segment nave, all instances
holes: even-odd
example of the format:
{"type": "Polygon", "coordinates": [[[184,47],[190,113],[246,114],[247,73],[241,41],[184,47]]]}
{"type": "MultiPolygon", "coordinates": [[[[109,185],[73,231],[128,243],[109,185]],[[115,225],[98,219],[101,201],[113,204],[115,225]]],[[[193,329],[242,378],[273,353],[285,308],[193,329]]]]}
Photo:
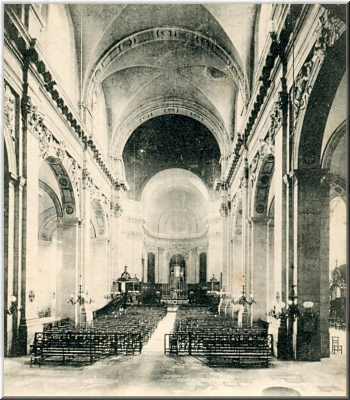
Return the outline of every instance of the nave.
{"type": "Polygon", "coordinates": [[[332,395],[344,391],[347,321],[348,274],[347,121],[346,5],[299,3],[135,4],[26,3],[4,5],[4,269],[4,295],[3,320],[6,391],[18,396],[25,388],[34,395],[42,390],[82,395],[88,390],[97,394],[133,389],[136,382],[151,392],[168,389],[174,393],[234,391],[243,395],[252,390],[259,394],[275,385],[307,395],[320,392],[332,395]]]}
{"type": "Polygon", "coordinates": [[[221,395],[226,396],[292,395],[315,396],[344,395],[346,383],[345,375],[346,365],[346,356],[338,354],[318,362],[307,362],[279,361],[273,358],[270,368],[211,368],[195,356],[186,356],[172,357],[164,355],[164,336],[175,328],[176,310],[167,313],[159,323],[141,354],[124,356],[112,356],[101,360],[91,365],[82,367],[46,365],[30,368],[28,357],[6,359],[5,395],[31,395],[38,394],[38,387],[40,383],[40,396],[60,395],[109,396],[131,396],[135,395],[150,396],[187,396],[221,395]]]}

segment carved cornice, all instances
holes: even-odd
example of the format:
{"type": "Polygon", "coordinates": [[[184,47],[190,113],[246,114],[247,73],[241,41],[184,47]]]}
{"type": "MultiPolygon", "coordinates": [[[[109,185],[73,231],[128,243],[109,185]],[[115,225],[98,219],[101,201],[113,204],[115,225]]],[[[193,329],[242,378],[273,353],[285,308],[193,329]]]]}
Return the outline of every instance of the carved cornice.
{"type": "Polygon", "coordinates": [[[289,41],[290,36],[294,28],[297,17],[300,12],[300,6],[292,5],[289,9],[288,13],[285,19],[284,24],[279,34],[276,33],[272,35],[270,47],[259,79],[261,83],[254,100],[253,97],[250,102],[251,106],[249,112],[246,122],[245,128],[242,134],[243,140],[234,150],[238,156],[235,156],[228,167],[228,172],[224,180],[229,183],[236,169],[239,159],[239,154],[244,143],[246,143],[252,132],[256,121],[260,113],[269,89],[271,85],[271,74],[274,68],[275,63],[278,58],[283,58],[285,50],[289,41]]]}
{"type": "MultiPolygon", "coordinates": [[[[331,13],[331,11],[324,9],[319,21],[319,27],[317,31],[318,36],[311,52],[309,56],[299,72],[295,80],[295,84],[291,91],[291,98],[293,98],[294,116],[294,127],[299,121],[300,111],[306,108],[307,101],[312,89],[312,85],[310,81],[315,69],[322,63],[328,48],[333,47],[335,43],[340,37],[345,30],[345,24],[331,13]]],[[[262,82],[255,100],[251,108],[243,134],[244,140],[246,142],[251,133],[271,83],[270,76],[272,70],[276,59],[284,56],[284,50],[287,46],[292,31],[293,31],[300,9],[293,5],[290,8],[283,27],[277,39],[277,33],[272,40],[269,53],[266,58],[265,65],[262,70],[262,74],[259,80],[262,82]]],[[[281,120],[279,112],[271,115],[271,131],[272,135],[269,139],[273,139],[273,133],[277,132],[281,120]]],[[[233,159],[230,163],[225,181],[229,182],[235,171],[239,158],[233,159]]],[[[287,101],[282,93],[282,106],[287,101]]],[[[238,154],[242,145],[236,149],[238,154]]],[[[274,143],[271,140],[269,144],[274,143]]]]}
{"type": "Polygon", "coordinates": [[[198,248],[204,249],[208,249],[208,243],[207,239],[192,241],[185,240],[183,241],[167,241],[159,239],[154,239],[145,237],[145,243],[144,245],[148,252],[152,252],[156,253],[158,249],[162,250],[168,253],[177,254],[182,254],[185,258],[189,257],[191,252],[198,252],[198,248]]]}
{"type": "MultiPolygon", "coordinates": [[[[35,67],[39,75],[42,79],[44,89],[50,94],[58,109],[66,120],[83,145],[87,145],[91,150],[96,163],[112,184],[116,184],[116,180],[112,175],[107,166],[100,151],[98,149],[95,142],[87,134],[75,113],[67,103],[59,90],[51,72],[40,55],[36,44],[36,40],[29,38],[27,34],[23,31],[18,23],[15,15],[5,7],[5,33],[15,44],[17,48],[24,58],[25,63],[32,63],[35,67]]],[[[29,99],[22,99],[22,111],[26,104],[29,99]]]]}
{"type": "Polygon", "coordinates": [[[208,228],[205,229],[201,232],[198,233],[188,234],[185,238],[183,234],[176,236],[178,235],[163,234],[150,231],[144,224],[143,228],[144,232],[147,237],[159,240],[181,241],[196,240],[206,238],[208,234],[208,228]]]}

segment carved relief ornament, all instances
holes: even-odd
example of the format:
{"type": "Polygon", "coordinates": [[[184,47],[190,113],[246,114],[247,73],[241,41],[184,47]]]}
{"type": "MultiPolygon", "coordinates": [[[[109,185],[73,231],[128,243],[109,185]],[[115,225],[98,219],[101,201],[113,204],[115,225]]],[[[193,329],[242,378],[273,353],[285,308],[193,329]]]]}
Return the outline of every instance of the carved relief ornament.
{"type": "Polygon", "coordinates": [[[238,81],[246,102],[249,98],[249,86],[248,81],[243,71],[238,63],[220,46],[214,41],[208,37],[196,32],[182,28],[174,27],[156,27],[135,33],[123,39],[110,49],[102,58],[93,73],[87,93],[87,98],[94,98],[99,85],[103,77],[103,73],[114,60],[134,48],[141,45],[158,41],[178,41],[186,43],[191,43],[199,47],[204,51],[215,54],[226,66],[227,72],[231,75],[234,80],[238,81]]]}
{"type": "Polygon", "coordinates": [[[5,132],[7,132],[12,139],[15,139],[16,112],[16,98],[14,94],[8,85],[5,82],[4,93],[4,124],[5,132]]]}
{"type": "Polygon", "coordinates": [[[75,188],[75,191],[78,196],[80,195],[81,175],[81,168],[76,160],[68,154],[65,144],[62,140],[60,141],[55,138],[51,131],[47,126],[44,115],[29,101],[26,106],[28,131],[39,139],[39,145],[40,157],[44,160],[49,157],[53,157],[58,159],[66,169],[72,184],[75,188]]]}
{"type": "Polygon", "coordinates": [[[250,181],[253,186],[257,176],[256,174],[258,167],[259,162],[261,157],[260,150],[258,150],[258,151],[255,155],[250,165],[250,181]]]}
{"type": "Polygon", "coordinates": [[[331,11],[325,9],[319,20],[319,25],[316,31],[317,37],[315,44],[311,53],[307,60],[301,68],[295,80],[294,88],[292,88],[294,103],[293,105],[294,109],[294,127],[296,126],[300,112],[305,108],[308,98],[311,93],[313,84],[310,81],[314,70],[319,64],[323,62],[327,49],[333,47],[342,34],[345,30],[345,24],[338,18],[332,15],[331,11]]]}

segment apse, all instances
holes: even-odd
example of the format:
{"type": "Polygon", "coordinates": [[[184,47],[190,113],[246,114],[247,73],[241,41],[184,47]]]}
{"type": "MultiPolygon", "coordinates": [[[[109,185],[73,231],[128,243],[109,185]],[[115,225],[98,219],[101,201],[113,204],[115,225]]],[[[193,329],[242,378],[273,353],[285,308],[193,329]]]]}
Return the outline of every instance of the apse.
{"type": "Polygon", "coordinates": [[[202,181],[194,174],[186,170],[178,168],[172,168],[160,172],[153,177],[146,186],[142,196],[142,201],[144,212],[146,229],[154,235],[166,236],[170,238],[188,238],[202,234],[208,229],[208,192],[202,181]]]}
{"type": "Polygon", "coordinates": [[[130,189],[129,194],[130,199],[139,200],[142,191],[146,184],[152,176],[163,170],[171,168],[182,168],[195,174],[211,189],[215,180],[220,177],[220,152],[219,147],[212,133],[201,123],[186,116],[171,114],[150,119],[137,128],[127,142],[123,152],[123,157],[127,182],[130,189]]]}

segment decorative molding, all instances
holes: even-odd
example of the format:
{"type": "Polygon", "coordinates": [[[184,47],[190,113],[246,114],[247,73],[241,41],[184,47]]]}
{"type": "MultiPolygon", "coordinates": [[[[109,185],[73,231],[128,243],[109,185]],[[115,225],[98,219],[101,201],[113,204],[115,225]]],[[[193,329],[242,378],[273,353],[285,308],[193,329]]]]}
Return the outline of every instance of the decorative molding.
{"type": "Polygon", "coordinates": [[[7,155],[8,167],[10,174],[17,177],[17,159],[16,155],[17,151],[16,128],[17,122],[19,118],[19,111],[17,105],[17,97],[9,85],[4,81],[4,112],[3,116],[4,128],[4,136],[5,146],[7,151],[7,155]]]}
{"type": "Polygon", "coordinates": [[[172,114],[178,114],[188,116],[195,119],[206,126],[213,134],[218,142],[222,156],[225,156],[228,150],[230,141],[229,135],[223,123],[220,118],[199,104],[193,101],[174,97],[165,98],[160,97],[151,99],[135,110],[115,128],[111,142],[111,152],[118,159],[122,159],[122,151],[128,139],[135,129],[146,121],[152,118],[163,115],[172,114]]]}
{"type": "Polygon", "coordinates": [[[276,59],[284,57],[284,52],[287,47],[291,34],[294,28],[302,7],[293,5],[294,6],[290,6],[282,27],[279,33],[276,32],[271,38],[271,43],[259,80],[261,83],[255,97],[250,99],[250,105],[245,127],[242,135],[243,141],[233,148],[236,155],[229,164],[225,176],[225,180],[228,184],[236,170],[236,169],[240,156],[241,149],[244,143],[246,143],[252,132],[256,121],[260,113],[266,97],[271,86],[271,75],[275,65],[276,59]]]}
{"type": "Polygon", "coordinates": [[[321,162],[322,168],[328,169],[330,168],[333,154],[339,144],[340,140],[344,138],[346,133],[346,120],[344,120],[335,130],[331,135],[324,149],[321,162]]]}
{"type": "Polygon", "coordinates": [[[174,234],[172,234],[172,235],[159,233],[149,230],[147,226],[143,225],[143,229],[146,236],[159,240],[169,240],[173,241],[190,240],[194,240],[201,239],[206,237],[208,233],[208,227],[202,231],[198,233],[188,234],[185,238],[183,234],[182,234],[178,236],[174,234]]]}
{"type": "MultiPolygon", "coordinates": [[[[261,157],[261,150],[258,150],[253,159],[250,165],[249,170],[249,176],[251,183],[252,187],[253,186],[257,177],[257,173],[258,167],[261,157]]],[[[264,143],[265,143],[262,139],[261,141],[264,143]]],[[[263,144],[261,144],[261,147],[263,147],[263,144]]]]}
{"type": "Polygon", "coordinates": [[[322,64],[326,55],[327,50],[335,45],[336,41],[339,39],[346,28],[345,24],[339,19],[331,14],[331,10],[325,9],[319,19],[319,24],[316,32],[317,38],[310,54],[297,75],[294,85],[291,90],[294,101],[294,129],[299,122],[300,112],[305,109],[315,81],[314,77],[322,64]]]}
{"type": "Polygon", "coordinates": [[[16,139],[16,135],[15,131],[16,125],[16,96],[11,89],[9,85],[5,81],[4,88],[4,103],[3,107],[4,117],[3,119],[4,123],[4,128],[5,134],[8,134],[14,142],[16,139]]]}
{"type": "MultiPolygon", "coordinates": [[[[53,100],[57,105],[57,111],[62,113],[63,116],[67,121],[84,146],[87,145],[91,150],[96,163],[100,168],[112,185],[118,184],[117,180],[113,177],[94,141],[89,139],[73,109],[67,103],[60,92],[56,82],[53,78],[53,74],[48,69],[40,54],[36,44],[36,39],[31,39],[25,30],[9,7],[5,7],[4,29],[6,38],[13,41],[21,57],[26,65],[33,64],[42,80],[43,87],[51,96],[53,100]]],[[[28,105],[29,97],[25,96],[22,99],[22,113],[26,116],[25,112],[28,105]]]]}
{"type": "Polygon", "coordinates": [[[98,92],[101,81],[104,77],[103,71],[107,69],[115,60],[128,51],[141,45],[158,41],[179,41],[192,44],[206,51],[210,54],[215,54],[226,66],[226,70],[231,76],[234,82],[238,81],[239,86],[247,103],[249,99],[249,87],[248,80],[239,64],[220,46],[212,39],[197,32],[186,29],[175,27],[156,27],[135,33],[123,39],[111,47],[98,62],[93,71],[87,87],[85,99],[87,99],[87,103],[92,105],[98,92]]]}
{"type": "Polygon", "coordinates": [[[256,185],[255,204],[254,203],[255,212],[258,216],[262,214],[267,212],[267,205],[271,179],[274,171],[274,158],[271,154],[263,159],[261,168],[260,168],[258,176],[256,185]]]}
{"type": "Polygon", "coordinates": [[[49,128],[46,123],[44,114],[38,111],[38,108],[32,104],[29,97],[23,106],[26,110],[28,132],[32,134],[38,138],[40,155],[43,160],[47,160],[51,164],[57,165],[57,161],[51,161],[51,159],[60,161],[65,170],[65,171],[61,168],[53,168],[57,176],[59,181],[65,182],[67,178],[74,187],[76,194],[79,198],[80,194],[81,168],[75,159],[67,153],[66,144],[62,141],[57,140],[49,128]]]}
{"type": "Polygon", "coordinates": [[[324,13],[320,16],[319,21],[319,25],[317,33],[318,37],[316,41],[314,51],[323,55],[327,50],[329,48],[334,46],[336,42],[340,37],[346,28],[344,22],[337,17],[333,15],[331,11],[327,9],[324,9],[324,13]]]}

